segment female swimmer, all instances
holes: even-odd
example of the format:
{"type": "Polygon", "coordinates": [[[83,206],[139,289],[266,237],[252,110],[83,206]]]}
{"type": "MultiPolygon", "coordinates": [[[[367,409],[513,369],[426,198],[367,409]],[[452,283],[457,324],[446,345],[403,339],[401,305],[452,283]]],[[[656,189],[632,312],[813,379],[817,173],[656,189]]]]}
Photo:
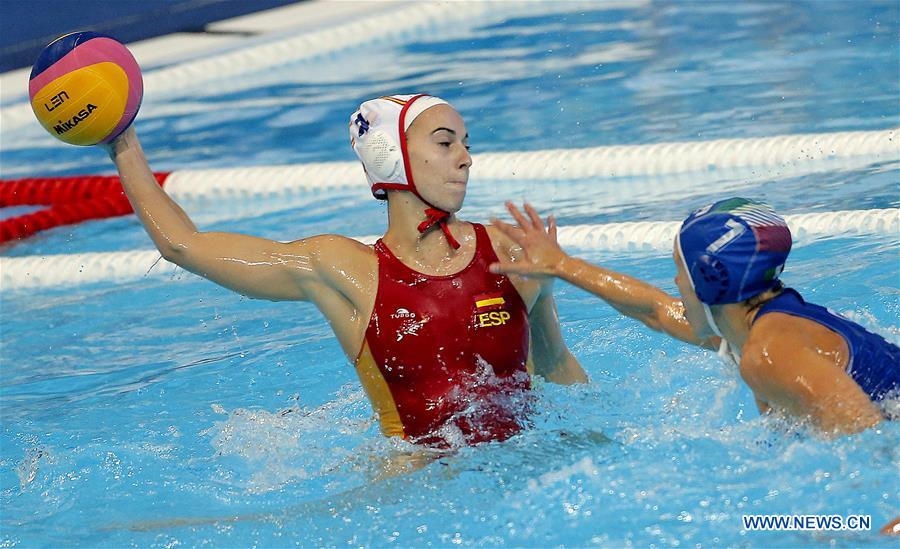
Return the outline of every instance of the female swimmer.
{"type": "Polygon", "coordinates": [[[505,439],[519,431],[533,372],[559,384],[586,381],[585,374],[562,340],[549,279],[538,281],[490,273],[491,262],[519,260],[514,243],[497,229],[459,220],[455,214],[462,207],[472,163],[464,120],[445,100],[426,95],[383,97],[364,102],[350,118],[351,145],[362,163],[374,196],[388,201],[388,230],[373,247],[339,235],[323,235],[284,243],[238,234],[199,231],[181,208],[156,184],[134,129],[128,131],[108,148],[131,204],[162,256],[187,270],[249,297],[273,300],[311,301],[322,312],[355,367],[385,434],[432,446],[443,447],[505,439]]]}
{"type": "Polygon", "coordinates": [[[754,393],[760,412],[773,410],[810,421],[824,432],[834,434],[859,432],[880,422],[886,413],[879,404],[900,392],[900,347],[817,305],[806,302],[797,291],[784,287],[778,278],[791,248],[791,234],[785,222],[768,205],[741,198],[732,198],[707,205],[693,212],[682,224],[673,248],[677,272],[675,281],[682,298],[678,299],[643,281],[567,256],[556,243],[556,221],[551,217],[547,228],[532,206],[525,204],[527,217],[511,204],[507,204],[519,227],[494,220],[496,226],[525,250],[522,258],[505,259],[490,268],[493,272],[524,275],[541,280],[558,277],[602,298],[619,311],[677,339],[712,349],[738,364],[741,376],[754,393]]]}

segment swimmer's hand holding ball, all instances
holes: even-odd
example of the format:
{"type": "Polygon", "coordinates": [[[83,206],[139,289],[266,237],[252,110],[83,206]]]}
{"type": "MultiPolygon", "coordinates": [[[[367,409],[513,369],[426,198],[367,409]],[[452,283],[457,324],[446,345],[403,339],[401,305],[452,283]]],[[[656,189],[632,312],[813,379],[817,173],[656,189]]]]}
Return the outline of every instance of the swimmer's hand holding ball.
{"type": "Polygon", "coordinates": [[[110,143],[131,125],[141,104],[143,85],[139,66],[126,47],[111,37],[92,32],[77,32],[62,36],[49,44],[39,55],[33,67],[29,84],[29,94],[32,108],[39,122],[53,136],[67,143],[86,146],[110,143]]]}

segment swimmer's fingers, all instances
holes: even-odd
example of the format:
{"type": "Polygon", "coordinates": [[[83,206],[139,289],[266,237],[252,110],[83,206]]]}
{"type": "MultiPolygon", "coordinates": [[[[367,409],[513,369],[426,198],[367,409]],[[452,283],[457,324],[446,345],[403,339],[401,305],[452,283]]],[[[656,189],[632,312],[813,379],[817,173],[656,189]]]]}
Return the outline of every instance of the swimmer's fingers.
{"type": "Polygon", "coordinates": [[[558,242],[557,235],[557,226],[555,218],[553,215],[550,215],[548,219],[548,235],[552,238],[554,242],[558,242]]]}
{"type": "Polygon", "coordinates": [[[537,211],[529,203],[525,202],[523,206],[529,217],[531,221],[534,228],[538,228],[543,231],[545,229],[543,221],[537,211]]]}
{"type": "Polygon", "coordinates": [[[507,201],[506,204],[507,209],[516,221],[521,229],[526,230],[526,231],[532,228],[531,225],[522,213],[511,201],[507,201]]]}
{"type": "Polygon", "coordinates": [[[545,274],[543,269],[538,265],[524,261],[513,262],[504,260],[491,264],[489,267],[490,272],[497,274],[512,274],[524,276],[545,274]]]}
{"type": "Polygon", "coordinates": [[[522,247],[524,234],[522,229],[513,226],[493,217],[491,223],[505,235],[522,247]]]}

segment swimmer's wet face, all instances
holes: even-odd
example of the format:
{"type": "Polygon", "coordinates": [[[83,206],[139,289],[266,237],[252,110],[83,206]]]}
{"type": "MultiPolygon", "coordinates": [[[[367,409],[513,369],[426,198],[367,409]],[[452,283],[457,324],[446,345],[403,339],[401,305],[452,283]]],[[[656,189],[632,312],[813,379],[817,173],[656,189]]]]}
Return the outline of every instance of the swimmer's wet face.
{"type": "Polygon", "coordinates": [[[703,339],[716,335],[713,329],[709,326],[702,302],[700,301],[692,287],[677,245],[674,248],[673,257],[677,270],[677,274],[675,278],[675,283],[679,290],[685,310],[685,316],[697,337],[703,339]]]}
{"type": "Polygon", "coordinates": [[[464,121],[457,111],[448,105],[437,105],[422,112],[409,127],[406,134],[410,166],[417,189],[424,199],[436,207],[452,213],[458,212],[464,202],[472,159],[468,150],[468,136],[464,121]]]}

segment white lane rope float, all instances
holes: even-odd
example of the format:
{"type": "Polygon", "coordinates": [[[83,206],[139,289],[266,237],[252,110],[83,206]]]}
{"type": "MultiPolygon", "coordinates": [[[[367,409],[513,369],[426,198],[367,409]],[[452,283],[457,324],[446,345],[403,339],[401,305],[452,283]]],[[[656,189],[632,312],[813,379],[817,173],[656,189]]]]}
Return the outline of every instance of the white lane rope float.
{"type": "MultiPolygon", "coordinates": [[[[124,252],[93,253],[0,258],[0,288],[5,291],[39,288],[67,287],[97,283],[119,283],[132,282],[143,278],[171,276],[176,273],[174,265],[162,259],[156,250],[137,250],[124,252]]],[[[673,240],[680,222],[637,222],[568,226],[559,227],[558,238],[563,247],[585,250],[615,252],[644,251],[655,253],[667,253],[671,251],[673,240]]],[[[900,208],[857,210],[799,214],[785,216],[797,244],[801,245],[819,238],[863,234],[885,235],[896,238],[900,232],[900,208]]],[[[373,243],[379,237],[368,236],[355,238],[365,243],[373,243]]]]}
{"type": "MultiPolygon", "coordinates": [[[[716,172],[725,175],[736,170],[787,169],[795,165],[842,159],[863,159],[867,164],[882,161],[900,161],[900,127],[886,130],[816,134],[800,134],[758,138],[723,139],[708,141],[606,146],[572,149],[554,149],[520,152],[475,154],[471,176],[472,181],[492,180],[521,181],[647,176],[716,172]]],[[[166,180],[166,190],[175,200],[209,201],[269,198],[356,187],[365,188],[366,180],[357,161],[258,167],[175,171],[166,180]]]]}
{"type": "MultiPolygon", "coordinates": [[[[589,195],[610,205],[666,199],[667,195],[685,197],[706,194],[712,183],[722,192],[738,193],[737,189],[758,183],[817,173],[845,170],[895,169],[900,160],[900,128],[877,131],[787,135],[759,138],[722,139],[711,141],[684,142],[476,154],[471,178],[477,185],[488,181],[516,187],[502,189],[506,195],[524,198],[533,191],[550,189],[554,200],[582,199],[589,195]]],[[[161,175],[166,191],[192,215],[202,215],[206,222],[260,215],[297,208],[312,196],[364,189],[366,182],[357,161],[219,169],[181,170],[161,175]]],[[[40,179],[53,180],[65,195],[65,182],[104,176],[27,179],[30,184],[41,184],[40,179]]],[[[5,184],[24,185],[27,180],[0,180],[0,191],[11,191],[5,184]]],[[[18,232],[35,224],[36,220],[16,218],[18,232]]],[[[0,242],[9,236],[7,231],[0,231],[0,242]]]]}

